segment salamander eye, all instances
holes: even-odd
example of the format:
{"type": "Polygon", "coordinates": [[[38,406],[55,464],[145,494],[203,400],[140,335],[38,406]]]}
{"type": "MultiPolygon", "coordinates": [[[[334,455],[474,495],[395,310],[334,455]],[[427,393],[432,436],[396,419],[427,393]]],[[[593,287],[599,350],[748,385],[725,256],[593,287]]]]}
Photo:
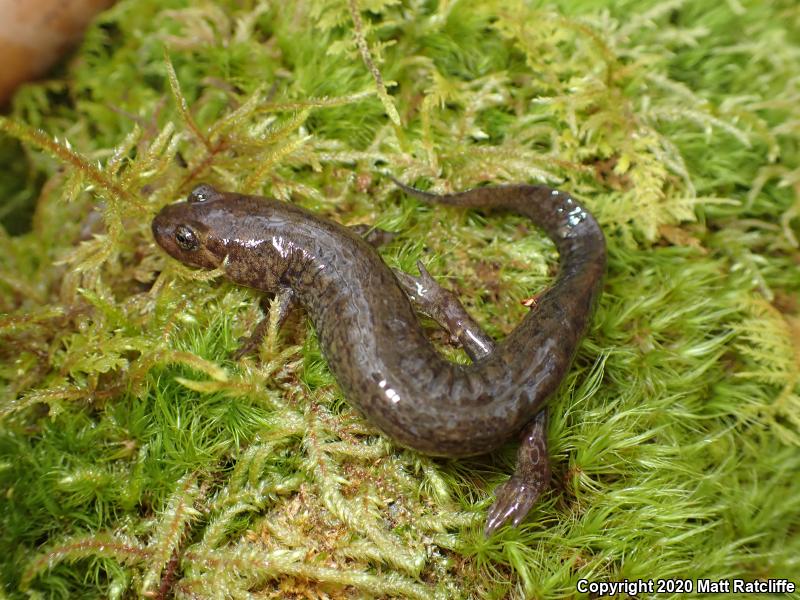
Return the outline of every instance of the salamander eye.
{"type": "Polygon", "coordinates": [[[199,241],[194,231],[187,225],[177,225],[175,232],[175,238],[176,242],[181,249],[188,251],[195,251],[199,246],[199,241]]]}
{"type": "Polygon", "coordinates": [[[189,203],[195,203],[204,202],[215,198],[219,193],[215,188],[208,184],[200,184],[191,191],[187,199],[189,203]]]}

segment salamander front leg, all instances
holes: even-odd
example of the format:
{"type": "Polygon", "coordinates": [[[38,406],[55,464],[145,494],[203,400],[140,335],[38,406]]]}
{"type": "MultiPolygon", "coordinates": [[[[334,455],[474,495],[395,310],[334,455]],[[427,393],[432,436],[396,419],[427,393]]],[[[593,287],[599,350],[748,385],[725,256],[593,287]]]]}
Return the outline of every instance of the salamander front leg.
{"type": "Polygon", "coordinates": [[[289,287],[280,287],[271,300],[264,298],[261,303],[266,315],[258,324],[251,335],[240,340],[241,345],[233,356],[234,361],[257,350],[266,335],[268,340],[275,340],[277,333],[296,303],[294,293],[289,287]]]}
{"type": "Polygon", "coordinates": [[[488,538],[500,527],[509,522],[516,526],[523,521],[534,504],[549,483],[550,469],[547,446],[547,409],[543,409],[536,416],[523,430],[521,446],[518,451],[516,468],[514,473],[510,479],[497,487],[495,491],[495,500],[488,512],[484,533],[488,538]]]}

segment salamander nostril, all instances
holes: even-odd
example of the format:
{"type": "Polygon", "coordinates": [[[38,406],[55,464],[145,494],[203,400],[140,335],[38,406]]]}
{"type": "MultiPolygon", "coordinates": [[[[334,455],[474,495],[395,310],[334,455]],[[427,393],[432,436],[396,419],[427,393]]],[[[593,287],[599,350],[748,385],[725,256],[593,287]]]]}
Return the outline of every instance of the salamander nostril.
{"type": "Polygon", "coordinates": [[[163,220],[159,213],[154,219],[151,225],[151,230],[154,237],[157,242],[163,237],[163,220]]]}

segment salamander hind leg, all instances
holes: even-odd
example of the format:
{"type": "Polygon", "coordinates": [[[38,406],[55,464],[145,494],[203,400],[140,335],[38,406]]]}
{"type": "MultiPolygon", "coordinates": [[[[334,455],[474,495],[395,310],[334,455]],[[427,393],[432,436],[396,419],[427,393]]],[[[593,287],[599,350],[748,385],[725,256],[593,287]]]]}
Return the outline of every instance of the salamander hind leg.
{"type": "Polygon", "coordinates": [[[547,447],[547,411],[543,408],[524,429],[522,442],[517,455],[517,465],[511,478],[495,489],[495,500],[488,512],[484,532],[489,538],[494,532],[507,523],[517,526],[523,521],[538,498],[548,485],[550,477],[550,468],[547,447]]]}
{"type": "Polygon", "coordinates": [[[427,270],[419,260],[417,264],[421,276],[416,277],[399,270],[393,271],[410,300],[417,308],[431,317],[461,344],[471,359],[475,361],[488,355],[494,350],[494,341],[469,314],[454,293],[440,286],[427,270]]]}

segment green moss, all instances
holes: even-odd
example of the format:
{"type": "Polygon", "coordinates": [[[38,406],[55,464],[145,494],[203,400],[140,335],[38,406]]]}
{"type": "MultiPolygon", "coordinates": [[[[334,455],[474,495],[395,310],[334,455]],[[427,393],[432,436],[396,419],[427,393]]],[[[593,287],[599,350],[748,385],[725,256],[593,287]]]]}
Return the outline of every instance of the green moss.
{"type": "MultiPolygon", "coordinates": [[[[800,308],[798,157],[800,11],[794,2],[627,2],[538,4],[476,1],[404,4],[392,0],[299,2],[279,10],[257,2],[120,1],[93,26],[61,79],[24,86],[4,121],[0,155],[10,166],[0,177],[0,369],[0,579],[7,594],[70,597],[262,596],[266,597],[551,598],[575,595],[577,580],[792,577],[800,554],[800,308]],[[551,404],[552,487],[524,524],[484,540],[480,527],[493,490],[512,469],[515,447],[470,460],[436,461],[396,447],[343,401],[305,317],[297,316],[254,357],[231,360],[238,342],[262,317],[256,294],[176,265],[154,246],[148,226],[154,212],[201,181],[290,200],[347,224],[370,223],[402,234],[381,251],[389,264],[413,272],[418,259],[453,290],[494,337],[507,334],[525,313],[519,301],[546,287],[559,261],[551,243],[518,216],[484,216],[422,205],[398,193],[382,172],[435,189],[459,189],[484,182],[541,181],[572,190],[590,206],[607,232],[610,260],[605,294],[571,372],[551,404]]],[[[447,357],[466,359],[424,320],[447,357]]]]}

